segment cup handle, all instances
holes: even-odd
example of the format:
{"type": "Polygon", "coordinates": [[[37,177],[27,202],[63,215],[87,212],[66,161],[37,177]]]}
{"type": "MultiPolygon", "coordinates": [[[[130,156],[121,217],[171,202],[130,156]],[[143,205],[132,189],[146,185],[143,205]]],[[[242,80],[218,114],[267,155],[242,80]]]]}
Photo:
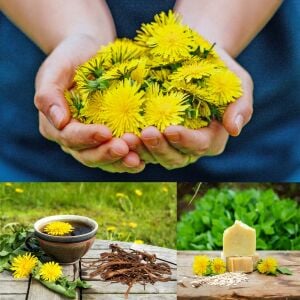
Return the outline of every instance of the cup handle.
{"type": "Polygon", "coordinates": [[[32,246],[34,245],[29,242],[34,239],[35,239],[34,233],[30,233],[26,238],[25,241],[25,245],[27,249],[31,252],[36,252],[38,251],[38,247],[34,246],[32,246]]]}

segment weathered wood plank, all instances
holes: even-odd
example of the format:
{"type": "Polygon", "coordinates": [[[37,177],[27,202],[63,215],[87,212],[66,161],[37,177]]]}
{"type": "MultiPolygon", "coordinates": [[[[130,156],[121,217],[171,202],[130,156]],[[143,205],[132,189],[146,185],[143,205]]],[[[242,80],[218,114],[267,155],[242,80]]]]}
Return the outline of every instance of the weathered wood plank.
{"type": "MultiPolygon", "coordinates": [[[[285,252],[273,251],[259,251],[260,257],[272,256],[278,259],[279,264],[283,266],[287,266],[293,271],[293,275],[289,276],[285,275],[273,276],[268,276],[260,274],[256,272],[246,275],[250,278],[248,282],[244,282],[235,287],[222,287],[205,285],[198,288],[186,287],[178,286],[178,299],[182,300],[189,299],[205,299],[209,300],[224,299],[251,299],[251,300],[264,298],[269,299],[300,299],[300,282],[299,278],[300,274],[300,251],[293,252],[289,251],[285,252]]],[[[200,253],[209,255],[210,256],[218,256],[219,253],[215,252],[183,251],[178,252],[178,279],[180,279],[184,276],[193,276],[192,271],[192,264],[194,256],[200,253]]]]}
{"type": "MultiPolygon", "coordinates": [[[[139,284],[135,284],[130,291],[130,294],[176,294],[176,289],[177,281],[170,281],[168,282],[158,282],[153,285],[149,284],[145,286],[139,284]]],[[[82,294],[124,294],[129,286],[118,283],[111,283],[100,281],[89,281],[93,288],[87,289],[82,291],[82,294]]]]}
{"type": "MultiPolygon", "coordinates": [[[[56,300],[69,299],[67,298],[59,295],[48,289],[40,283],[34,279],[32,279],[31,282],[28,295],[28,300],[34,300],[38,299],[49,300],[56,300]]],[[[63,270],[64,274],[68,276],[71,280],[73,280],[79,276],[79,265],[78,263],[75,265],[67,265],[63,266],[63,270]]],[[[80,299],[79,291],[77,291],[77,294],[76,299],[80,299]]]]}
{"type": "MultiPolygon", "coordinates": [[[[129,295],[129,300],[176,300],[177,298],[176,294],[163,294],[157,295],[137,294],[131,294],[133,295],[129,295]]],[[[124,300],[124,295],[118,294],[85,294],[82,296],[82,300],[124,300]]]]}
{"type": "Polygon", "coordinates": [[[26,300],[26,294],[14,294],[4,295],[0,294],[0,300],[26,300]]]}
{"type": "Polygon", "coordinates": [[[0,300],[2,295],[3,294],[25,294],[27,293],[28,285],[28,281],[20,280],[21,281],[15,280],[10,280],[8,281],[1,281],[0,295],[1,293],[0,300]]]}
{"type": "Polygon", "coordinates": [[[96,250],[105,250],[109,249],[109,245],[112,244],[117,244],[122,247],[125,248],[131,248],[129,247],[133,244],[129,242],[126,242],[113,241],[105,240],[96,240],[93,245],[91,249],[96,250]]]}
{"type": "MultiPolygon", "coordinates": [[[[23,281],[28,282],[29,279],[23,278],[25,279],[14,279],[11,272],[7,271],[2,271],[4,272],[0,273],[0,281],[19,281],[17,282],[23,281]]],[[[1,290],[0,292],[1,294],[1,290]]],[[[1,284],[2,286],[2,283],[1,284]]]]}

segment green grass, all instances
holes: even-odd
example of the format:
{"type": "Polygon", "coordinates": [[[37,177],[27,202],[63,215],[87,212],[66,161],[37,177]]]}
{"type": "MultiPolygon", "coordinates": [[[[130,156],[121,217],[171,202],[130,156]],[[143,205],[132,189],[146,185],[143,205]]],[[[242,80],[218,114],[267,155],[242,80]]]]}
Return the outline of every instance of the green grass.
{"type": "Polygon", "coordinates": [[[170,183],[11,183],[0,183],[0,215],[1,229],[6,223],[16,222],[28,225],[45,216],[60,214],[75,214],[87,216],[96,220],[99,225],[97,237],[101,239],[111,239],[125,241],[141,240],[145,243],[165,247],[176,248],[176,183],[170,183]],[[136,194],[137,189],[143,192],[141,196],[136,194]],[[121,193],[125,195],[115,195],[121,193]]]}

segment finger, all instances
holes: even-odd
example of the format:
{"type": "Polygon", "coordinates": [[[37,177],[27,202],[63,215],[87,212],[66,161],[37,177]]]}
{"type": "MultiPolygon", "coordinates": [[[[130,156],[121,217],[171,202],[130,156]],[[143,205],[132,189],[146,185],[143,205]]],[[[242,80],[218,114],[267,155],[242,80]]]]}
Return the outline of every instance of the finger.
{"type": "Polygon", "coordinates": [[[129,149],[126,143],[122,140],[118,138],[114,138],[107,142],[108,143],[103,144],[96,148],[91,149],[87,149],[79,151],[67,149],[68,152],[76,159],[83,164],[89,167],[100,167],[103,165],[112,163],[122,159],[129,153],[129,149]]]}
{"type": "Polygon", "coordinates": [[[124,165],[122,161],[121,161],[114,162],[116,163],[101,166],[100,168],[105,171],[113,173],[129,173],[134,174],[139,173],[143,171],[145,167],[145,164],[142,160],[139,165],[135,167],[128,167],[124,165]]]}
{"type": "Polygon", "coordinates": [[[54,141],[58,143],[62,146],[75,150],[80,150],[97,147],[103,143],[106,142],[112,138],[111,131],[107,127],[103,125],[89,124],[82,124],[74,120],[66,126],[61,130],[57,130],[48,120],[41,112],[40,114],[40,131],[43,136],[50,140],[54,141]]]}
{"type": "Polygon", "coordinates": [[[127,133],[123,135],[122,138],[127,144],[130,150],[136,152],[140,157],[140,158],[146,162],[151,163],[155,163],[155,159],[144,145],[139,137],[134,134],[130,133],[127,133]]]}
{"type": "Polygon", "coordinates": [[[139,155],[132,151],[130,151],[122,160],[123,165],[126,167],[131,168],[135,168],[139,166],[141,162],[139,155]]]}
{"type": "Polygon", "coordinates": [[[227,142],[228,137],[228,133],[220,123],[214,120],[208,127],[197,130],[188,129],[182,126],[171,126],[166,129],[164,133],[169,143],[175,148],[179,150],[184,153],[190,154],[198,157],[206,155],[217,155],[222,153],[224,149],[227,142]]]}
{"type": "Polygon", "coordinates": [[[189,157],[181,153],[176,149],[168,144],[168,143],[162,134],[158,130],[157,128],[153,127],[148,127],[142,131],[141,138],[144,144],[149,151],[158,162],[163,166],[168,169],[172,169],[184,166],[189,161],[189,157]]]}

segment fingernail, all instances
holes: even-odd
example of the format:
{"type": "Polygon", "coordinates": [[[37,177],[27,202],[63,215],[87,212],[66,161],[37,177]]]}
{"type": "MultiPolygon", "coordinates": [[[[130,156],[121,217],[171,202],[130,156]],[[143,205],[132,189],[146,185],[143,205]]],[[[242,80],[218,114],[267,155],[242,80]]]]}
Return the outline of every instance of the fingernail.
{"type": "Polygon", "coordinates": [[[244,119],[242,115],[238,115],[235,119],[235,124],[238,130],[238,135],[239,135],[242,129],[244,123],[244,119]]]}
{"type": "Polygon", "coordinates": [[[166,134],[167,137],[170,142],[175,143],[179,142],[180,138],[180,135],[176,132],[175,132],[171,134],[166,134]]]}
{"type": "Polygon", "coordinates": [[[159,139],[154,137],[152,138],[145,138],[144,140],[147,145],[154,147],[158,146],[159,142],[159,139]]]}
{"type": "Polygon", "coordinates": [[[62,123],[64,118],[64,114],[59,106],[55,105],[52,105],[49,111],[50,122],[57,128],[59,128],[61,124],[62,123]]]}

